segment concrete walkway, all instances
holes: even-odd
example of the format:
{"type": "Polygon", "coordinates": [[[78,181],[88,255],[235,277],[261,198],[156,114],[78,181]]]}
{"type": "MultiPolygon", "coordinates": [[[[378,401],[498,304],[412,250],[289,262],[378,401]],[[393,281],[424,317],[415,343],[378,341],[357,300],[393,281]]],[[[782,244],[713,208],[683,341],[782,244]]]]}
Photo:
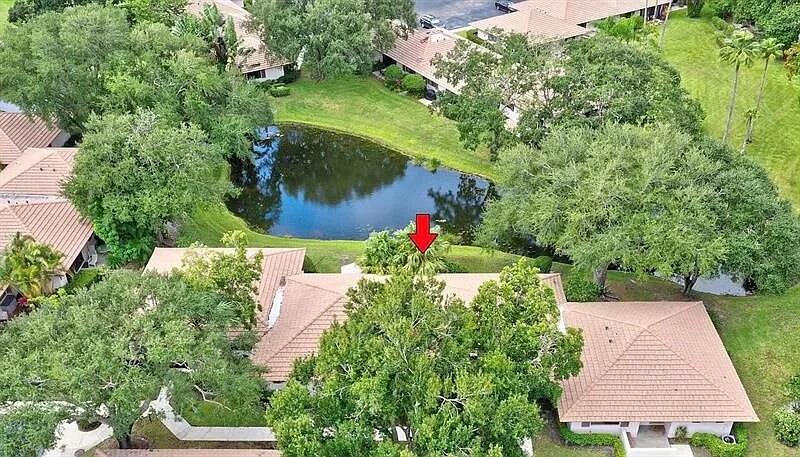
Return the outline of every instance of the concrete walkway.
{"type": "Polygon", "coordinates": [[[276,438],[271,429],[267,427],[207,427],[193,426],[176,414],[169,401],[169,397],[166,387],[160,393],[158,398],[151,403],[146,415],[152,411],[160,414],[162,423],[180,440],[185,441],[222,441],[245,442],[275,442],[276,438]]]}
{"type": "Polygon", "coordinates": [[[56,428],[56,433],[59,438],[54,448],[45,452],[42,457],[74,457],[77,451],[91,449],[114,435],[111,427],[105,424],[100,425],[97,429],[86,432],[79,431],[77,422],[63,422],[56,428]]]}

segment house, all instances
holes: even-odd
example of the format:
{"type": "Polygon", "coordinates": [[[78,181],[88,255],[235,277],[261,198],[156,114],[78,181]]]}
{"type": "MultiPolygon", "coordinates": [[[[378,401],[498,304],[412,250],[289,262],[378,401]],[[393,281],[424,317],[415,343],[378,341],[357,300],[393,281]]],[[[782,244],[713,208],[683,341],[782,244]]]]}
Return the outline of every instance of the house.
{"type": "MultiPolygon", "coordinates": [[[[256,327],[257,331],[264,332],[268,325],[268,318],[274,297],[279,296],[287,277],[301,273],[305,254],[305,248],[247,248],[246,253],[249,258],[253,258],[259,253],[263,254],[262,267],[262,273],[258,281],[256,299],[261,308],[256,327]]],[[[199,255],[215,252],[233,254],[234,248],[156,248],[145,267],[144,271],[168,274],[182,267],[184,260],[189,252],[199,255]]]]}
{"type": "Polygon", "coordinates": [[[236,63],[242,73],[248,80],[261,81],[273,81],[282,77],[295,65],[291,61],[280,57],[266,49],[258,33],[250,30],[248,23],[250,19],[250,13],[239,4],[231,0],[190,0],[187,6],[187,12],[197,16],[201,15],[206,6],[215,5],[223,17],[232,19],[238,37],[240,41],[239,46],[240,51],[245,51],[236,57],[236,63]]]}
{"type": "Polygon", "coordinates": [[[0,202],[8,204],[13,203],[63,199],[62,186],[70,177],[78,149],[72,148],[51,147],[49,148],[29,148],[21,155],[0,172],[0,202]]]}
{"type": "Polygon", "coordinates": [[[456,47],[459,40],[468,41],[458,36],[438,28],[436,29],[418,29],[410,31],[407,36],[396,38],[393,48],[383,53],[383,63],[387,65],[396,64],[402,67],[404,71],[418,74],[424,78],[428,88],[437,92],[447,91],[457,94],[460,89],[445,79],[436,76],[436,69],[433,61],[436,56],[445,56],[456,47]]]}
{"type": "Polygon", "coordinates": [[[247,449],[156,449],[140,450],[98,449],[96,452],[96,457],[281,457],[281,452],[277,450],[247,449]]]}
{"type": "MultiPolygon", "coordinates": [[[[78,271],[85,266],[93,266],[99,260],[96,248],[98,241],[94,234],[90,223],[82,217],[69,201],[59,199],[22,203],[0,203],[0,251],[5,249],[17,233],[30,236],[39,243],[46,244],[63,255],[61,265],[62,272],[54,277],[51,284],[53,288],[63,287],[67,281],[67,275],[78,271]]],[[[14,287],[6,285],[2,286],[3,294],[0,300],[0,320],[6,320],[16,313],[22,297],[14,287]]]]}
{"type": "MultiPolygon", "coordinates": [[[[363,278],[382,280],[381,276],[355,274],[300,274],[286,277],[285,285],[275,298],[265,336],[256,344],[252,358],[255,363],[269,368],[264,378],[276,387],[280,387],[287,380],[296,359],[314,354],[319,348],[320,339],[324,331],[329,328],[334,321],[346,319],[344,308],[347,301],[346,292],[363,278]]],[[[444,294],[456,296],[468,302],[472,300],[484,282],[498,279],[499,274],[441,274],[436,277],[445,283],[444,294]]],[[[544,284],[553,288],[558,304],[566,302],[561,283],[560,275],[556,274],[539,275],[544,284]]]]}
{"type": "Polygon", "coordinates": [[[602,302],[598,303],[568,303],[563,305],[562,314],[565,325],[582,329],[584,337],[583,368],[579,374],[562,383],[563,391],[558,407],[559,420],[576,433],[612,433],[620,436],[629,457],[646,456],[662,457],[679,456],[678,449],[670,446],[668,439],[674,437],[681,427],[689,437],[695,432],[706,432],[721,436],[730,434],[734,422],[757,422],[758,418],[739,379],[734,367],[702,302],[602,302]]]}
{"type": "Polygon", "coordinates": [[[69,141],[70,137],[68,133],[50,125],[43,119],[36,117],[31,117],[21,112],[0,112],[0,166],[5,166],[16,160],[26,149],[34,147],[61,147],[69,141]]]}

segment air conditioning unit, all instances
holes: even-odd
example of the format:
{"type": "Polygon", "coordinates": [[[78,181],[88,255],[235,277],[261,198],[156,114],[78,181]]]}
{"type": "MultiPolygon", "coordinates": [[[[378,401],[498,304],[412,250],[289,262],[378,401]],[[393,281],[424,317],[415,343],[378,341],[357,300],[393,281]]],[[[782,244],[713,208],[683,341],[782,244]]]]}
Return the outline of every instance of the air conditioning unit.
{"type": "Polygon", "coordinates": [[[724,443],[734,445],[732,444],[736,444],[736,437],[733,435],[729,435],[723,435],[721,438],[724,443]]]}

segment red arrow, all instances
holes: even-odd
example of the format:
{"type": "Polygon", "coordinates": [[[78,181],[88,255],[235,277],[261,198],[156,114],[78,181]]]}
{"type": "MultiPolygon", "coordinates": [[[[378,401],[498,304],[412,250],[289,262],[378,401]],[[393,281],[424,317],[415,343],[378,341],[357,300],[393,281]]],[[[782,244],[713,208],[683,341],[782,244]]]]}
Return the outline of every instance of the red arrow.
{"type": "Polygon", "coordinates": [[[425,253],[429,248],[438,235],[438,234],[430,231],[430,214],[418,213],[416,216],[416,223],[415,232],[409,233],[409,237],[420,252],[425,253]]]}

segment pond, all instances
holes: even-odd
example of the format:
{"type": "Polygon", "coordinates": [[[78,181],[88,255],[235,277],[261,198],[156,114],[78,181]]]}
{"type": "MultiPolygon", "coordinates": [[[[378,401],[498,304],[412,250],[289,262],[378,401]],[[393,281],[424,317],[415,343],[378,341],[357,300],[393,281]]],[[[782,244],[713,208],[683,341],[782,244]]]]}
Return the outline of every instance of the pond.
{"type": "Polygon", "coordinates": [[[420,212],[430,213],[446,232],[458,235],[464,243],[469,243],[486,201],[495,195],[493,185],[482,179],[442,168],[426,167],[401,154],[369,141],[343,134],[302,126],[283,126],[264,129],[261,140],[255,144],[252,160],[232,162],[232,181],[242,192],[227,202],[229,209],[249,223],[253,228],[271,234],[304,238],[364,240],[372,231],[403,228],[420,212]]]}

